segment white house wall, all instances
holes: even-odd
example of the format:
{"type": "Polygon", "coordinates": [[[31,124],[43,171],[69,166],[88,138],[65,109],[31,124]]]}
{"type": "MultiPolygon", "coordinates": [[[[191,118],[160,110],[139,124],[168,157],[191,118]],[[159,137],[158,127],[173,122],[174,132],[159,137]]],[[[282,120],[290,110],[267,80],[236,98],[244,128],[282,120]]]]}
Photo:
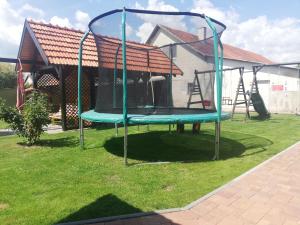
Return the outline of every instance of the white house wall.
{"type": "MultiPolygon", "coordinates": [[[[272,113],[300,113],[300,84],[298,70],[287,68],[280,68],[275,66],[273,67],[267,67],[258,72],[257,77],[259,90],[267,108],[272,113]],[[275,90],[276,85],[283,85],[283,90],[275,90]]],[[[178,107],[186,107],[187,100],[189,96],[187,93],[188,82],[192,82],[194,77],[194,69],[201,71],[213,69],[213,59],[209,58],[205,59],[196,53],[193,53],[182,46],[178,45],[177,48],[177,56],[174,60],[174,63],[182,70],[184,74],[173,79],[173,97],[174,105],[178,107]]],[[[233,71],[226,71],[223,75],[223,97],[230,99],[233,104],[240,75],[238,70],[233,71]]],[[[257,64],[252,62],[224,59],[224,68],[245,67],[244,80],[246,91],[250,89],[253,77],[252,66],[257,64]]],[[[160,30],[157,33],[152,39],[151,44],[158,46],[174,43],[172,39],[160,30]]],[[[233,105],[223,105],[223,109],[226,111],[231,111],[233,105]]],[[[246,108],[238,106],[237,111],[245,111],[246,108]]]]}
{"type": "MultiPolygon", "coordinates": [[[[272,113],[292,113],[292,114],[300,112],[300,96],[299,77],[298,70],[284,67],[272,66],[274,67],[266,67],[261,70],[257,73],[257,79],[258,83],[259,91],[263,99],[268,110],[272,113]]],[[[238,69],[233,71],[228,71],[224,72],[223,77],[223,97],[231,99],[233,103],[235,97],[238,83],[239,79],[239,73],[238,69]]],[[[253,63],[238,61],[233,62],[233,60],[224,59],[224,68],[231,68],[239,66],[245,66],[244,80],[245,86],[246,91],[250,89],[253,77],[252,68],[253,63]]],[[[223,105],[223,110],[229,111],[233,108],[231,105],[223,105]]],[[[238,105],[237,111],[244,111],[244,107],[239,107],[238,105]]],[[[238,99],[242,99],[241,97],[238,99]]]]}
{"type": "Polygon", "coordinates": [[[258,80],[269,80],[269,86],[265,93],[269,95],[268,98],[269,101],[266,104],[271,113],[290,113],[292,114],[300,112],[300,98],[299,75],[299,70],[283,67],[273,66],[275,67],[267,67],[258,72],[257,75],[258,80]]]}
{"type": "MultiPolygon", "coordinates": [[[[177,49],[177,57],[172,60],[183,72],[183,76],[173,77],[173,83],[172,87],[173,91],[173,102],[175,107],[186,107],[189,98],[188,91],[188,83],[193,81],[194,77],[194,70],[211,70],[213,67],[213,65],[208,63],[192,53],[182,46],[178,44],[177,49]]],[[[162,32],[159,30],[156,36],[152,40],[151,44],[157,46],[167,45],[175,42],[162,32]]]]}

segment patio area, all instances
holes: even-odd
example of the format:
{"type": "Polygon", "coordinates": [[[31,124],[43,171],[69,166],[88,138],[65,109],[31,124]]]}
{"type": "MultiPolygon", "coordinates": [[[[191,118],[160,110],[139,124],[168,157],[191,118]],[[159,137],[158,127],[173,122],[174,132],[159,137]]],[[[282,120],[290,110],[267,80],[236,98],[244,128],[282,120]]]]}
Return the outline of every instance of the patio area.
{"type": "MultiPolygon", "coordinates": [[[[299,162],[300,158],[300,141],[292,146],[225,185],[185,207],[181,209],[172,209],[164,211],[159,211],[150,215],[141,214],[129,215],[127,219],[118,217],[104,218],[105,222],[95,222],[94,225],[135,225],[139,224],[148,225],[172,225],[210,225],[214,224],[221,225],[248,224],[267,225],[274,225],[278,224],[285,225],[300,224],[300,166],[299,162]]],[[[91,220],[78,224],[85,224],[91,220]]]]}

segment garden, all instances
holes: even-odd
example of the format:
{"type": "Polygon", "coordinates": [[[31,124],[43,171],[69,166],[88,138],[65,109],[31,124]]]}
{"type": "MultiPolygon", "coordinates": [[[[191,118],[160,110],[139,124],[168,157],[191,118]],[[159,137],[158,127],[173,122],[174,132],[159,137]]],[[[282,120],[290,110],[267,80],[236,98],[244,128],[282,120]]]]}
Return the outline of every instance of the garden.
{"type": "MultiPolygon", "coordinates": [[[[182,207],[217,188],[298,141],[300,134],[300,117],[292,115],[275,115],[268,120],[244,120],[244,115],[237,115],[234,120],[229,120],[222,123],[222,131],[220,160],[212,162],[214,143],[214,137],[213,124],[202,124],[200,135],[194,135],[190,132],[191,128],[187,126],[185,134],[177,134],[174,128],[170,134],[167,125],[151,125],[149,132],[146,126],[129,126],[128,144],[128,152],[129,166],[123,166],[123,129],[120,127],[119,136],[115,138],[115,129],[103,127],[85,129],[85,150],[80,150],[79,143],[78,130],[73,130],[58,134],[43,134],[36,144],[30,146],[24,142],[24,139],[17,136],[10,136],[0,137],[0,224],[49,224],[140,212],[146,212],[154,210],[178,207],[182,207]]],[[[7,125],[2,122],[2,127],[7,125]]]]}

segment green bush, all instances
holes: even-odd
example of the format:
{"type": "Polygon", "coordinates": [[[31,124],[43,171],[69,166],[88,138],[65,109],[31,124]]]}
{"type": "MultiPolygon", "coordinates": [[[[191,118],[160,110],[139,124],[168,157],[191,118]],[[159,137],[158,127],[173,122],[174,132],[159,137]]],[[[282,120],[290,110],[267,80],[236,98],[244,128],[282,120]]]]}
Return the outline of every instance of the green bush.
{"type": "Polygon", "coordinates": [[[13,130],[19,135],[21,135],[23,132],[24,134],[24,121],[22,116],[15,107],[7,106],[6,102],[4,99],[0,98],[0,119],[5,121],[5,122],[9,124],[9,127],[13,130]]]}
{"type": "Polygon", "coordinates": [[[25,102],[24,106],[22,111],[20,112],[15,108],[6,106],[4,99],[0,99],[0,119],[1,119],[8,123],[11,129],[15,131],[17,135],[23,137],[28,145],[32,145],[36,143],[39,139],[41,135],[44,132],[42,128],[50,123],[48,107],[47,106],[47,100],[46,96],[42,94],[37,92],[33,92],[25,102]]]}

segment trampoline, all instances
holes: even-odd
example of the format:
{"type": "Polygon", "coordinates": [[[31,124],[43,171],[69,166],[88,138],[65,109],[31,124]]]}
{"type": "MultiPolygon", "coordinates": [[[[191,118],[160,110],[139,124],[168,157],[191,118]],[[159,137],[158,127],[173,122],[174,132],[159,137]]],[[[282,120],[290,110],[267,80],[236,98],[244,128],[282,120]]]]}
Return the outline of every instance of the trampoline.
{"type": "MultiPolygon", "coordinates": [[[[218,118],[217,112],[205,110],[197,110],[175,109],[170,112],[166,111],[162,111],[158,113],[153,112],[148,114],[127,114],[127,124],[136,124],[140,125],[151,124],[176,124],[180,123],[185,124],[193,123],[210,122],[216,121],[218,118]]],[[[119,124],[123,123],[123,113],[100,113],[93,111],[95,110],[91,110],[81,114],[81,118],[85,120],[93,122],[106,123],[110,123],[119,124]]],[[[223,112],[221,115],[221,119],[227,119],[229,114],[223,112]]]]}
{"type": "Polygon", "coordinates": [[[128,125],[153,124],[191,124],[207,122],[215,122],[215,159],[219,158],[220,127],[221,121],[230,117],[228,113],[223,113],[221,107],[222,87],[223,48],[220,38],[226,27],[220,22],[202,14],[187,12],[166,12],[124,8],[110,11],[94,18],[89,24],[89,29],[81,39],[79,50],[78,69],[78,114],[80,122],[80,146],[84,147],[83,122],[88,121],[96,123],[104,123],[121,124],[124,128],[124,163],[127,164],[128,125]],[[91,104],[91,110],[82,112],[82,71],[85,64],[84,59],[92,55],[90,41],[86,41],[88,37],[93,37],[97,48],[98,66],[99,75],[95,80],[96,95],[95,102],[91,104]],[[204,52],[206,56],[210,58],[209,63],[205,64],[193,57],[187,59],[185,51],[191,51],[196,55],[204,52]],[[200,74],[194,71],[210,69],[214,71],[200,74]],[[182,35],[188,38],[189,42],[182,42],[182,35]]]}

